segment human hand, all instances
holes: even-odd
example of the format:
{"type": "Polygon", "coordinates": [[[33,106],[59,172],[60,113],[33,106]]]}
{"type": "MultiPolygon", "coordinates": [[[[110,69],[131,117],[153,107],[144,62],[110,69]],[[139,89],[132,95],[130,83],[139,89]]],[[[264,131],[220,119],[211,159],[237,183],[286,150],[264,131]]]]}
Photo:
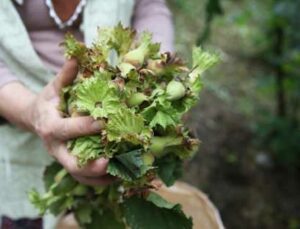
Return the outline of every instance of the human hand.
{"type": "Polygon", "coordinates": [[[76,76],[78,71],[76,61],[73,59],[67,61],[60,72],[53,81],[52,81],[45,87],[41,93],[36,96],[28,107],[27,118],[32,130],[41,138],[49,154],[55,158],[73,177],[81,183],[91,185],[102,185],[112,183],[112,177],[106,174],[108,160],[101,158],[91,162],[82,168],[78,167],[76,158],[69,153],[65,143],[67,140],[81,136],[96,134],[100,132],[102,127],[100,122],[95,120],[90,116],[80,117],[62,118],[58,109],[60,97],[60,92],[62,88],[72,83],[76,76]]]}

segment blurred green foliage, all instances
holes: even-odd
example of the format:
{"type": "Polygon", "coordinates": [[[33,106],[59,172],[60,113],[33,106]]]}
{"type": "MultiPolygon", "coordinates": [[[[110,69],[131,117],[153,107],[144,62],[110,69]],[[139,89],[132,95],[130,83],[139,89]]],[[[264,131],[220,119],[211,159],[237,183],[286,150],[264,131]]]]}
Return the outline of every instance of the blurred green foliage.
{"type": "MultiPolygon", "coordinates": [[[[276,162],[280,165],[284,165],[288,167],[300,167],[300,144],[296,141],[300,141],[300,28],[300,0],[266,0],[262,1],[256,0],[207,0],[203,1],[169,0],[171,5],[175,6],[175,11],[179,11],[184,12],[184,19],[188,21],[186,18],[191,14],[194,18],[188,18],[195,21],[188,26],[195,26],[193,33],[191,35],[193,44],[202,45],[209,44],[209,39],[214,37],[214,27],[218,22],[225,26],[229,24],[234,26],[239,29],[240,36],[244,37],[243,43],[236,43],[236,48],[241,54],[241,60],[246,59],[249,61],[260,62],[263,66],[264,70],[256,75],[254,82],[257,85],[255,98],[252,100],[247,97],[240,98],[236,105],[241,112],[245,112],[246,115],[252,112],[252,122],[248,124],[253,126],[255,137],[254,142],[259,144],[257,148],[271,152],[276,162]],[[254,99],[259,99],[264,102],[261,102],[254,99]],[[238,10],[231,10],[236,7],[238,10]]],[[[214,81],[208,81],[206,87],[212,89],[220,98],[228,100],[228,93],[224,90],[220,89],[214,81]]],[[[239,74],[238,70],[232,70],[233,74],[239,74]]],[[[232,33],[229,26],[226,33],[232,33]]],[[[225,42],[236,42],[234,40],[225,42]]]]}
{"type": "Polygon", "coordinates": [[[206,11],[205,24],[204,31],[201,33],[200,34],[198,38],[197,37],[196,45],[203,45],[203,44],[209,37],[211,30],[211,25],[213,20],[215,16],[221,15],[223,14],[223,10],[221,6],[220,0],[209,0],[206,2],[205,13],[206,11]]]}
{"type": "MultiPolygon", "coordinates": [[[[208,39],[211,32],[211,25],[215,17],[223,14],[223,10],[221,4],[221,0],[207,0],[204,7],[205,9],[205,18],[204,20],[205,22],[203,31],[196,31],[198,32],[198,36],[196,42],[196,46],[203,45],[203,43],[208,39]]],[[[196,3],[192,1],[180,0],[169,0],[180,9],[189,13],[195,14],[195,12],[190,12],[194,7],[192,6],[196,3]]],[[[198,12],[198,15],[202,13],[198,12]]]]}
{"type": "Polygon", "coordinates": [[[300,167],[300,146],[299,142],[300,136],[299,126],[298,126],[293,122],[287,118],[283,118],[269,115],[267,115],[265,119],[257,129],[257,140],[260,145],[266,147],[273,152],[277,162],[281,165],[292,167],[300,167]]]}
{"type": "Polygon", "coordinates": [[[173,13],[176,29],[176,49],[184,58],[189,59],[192,48],[209,27],[207,35],[201,45],[205,48],[216,50],[221,54],[222,61],[204,76],[204,89],[201,94],[200,102],[191,113],[187,121],[202,141],[200,151],[186,168],[185,180],[207,192],[220,211],[224,223],[227,228],[240,229],[244,224],[248,228],[295,229],[300,227],[300,197],[299,193],[300,153],[299,105],[300,101],[300,59],[299,55],[300,47],[300,0],[219,0],[216,11],[210,20],[207,6],[215,1],[207,0],[167,0],[173,13]]]}
{"type": "Polygon", "coordinates": [[[268,85],[274,88],[275,93],[274,98],[276,102],[276,114],[270,113],[264,117],[257,129],[260,142],[263,147],[267,148],[273,152],[277,162],[284,165],[295,167],[300,167],[300,146],[299,142],[300,136],[300,128],[299,124],[300,120],[300,33],[299,29],[300,23],[300,0],[274,0],[268,3],[269,11],[269,16],[261,28],[262,33],[264,33],[266,40],[269,40],[269,44],[262,54],[262,58],[269,66],[270,76],[274,78],[275,84],[268,85]]]}

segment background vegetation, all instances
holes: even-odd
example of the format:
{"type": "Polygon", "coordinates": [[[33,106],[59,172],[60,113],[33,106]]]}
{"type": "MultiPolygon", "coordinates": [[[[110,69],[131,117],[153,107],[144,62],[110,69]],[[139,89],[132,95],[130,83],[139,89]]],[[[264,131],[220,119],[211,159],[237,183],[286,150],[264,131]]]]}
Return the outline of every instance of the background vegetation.
{"type": "Polygon", "coordinates": [[[218,51],[222,57],[222,62],[205,76],[205,88],[201,95],[201,102],[191,113],[187,121],[202,141],[201,148],[195,159],[186,165],[187,172],[185,180],[205,191],[219,209],[226,228],[284,228],[295,229],[300,227],[300,129],[299,125],[300,117],[300,0],[168,0],[173,13],[176,29],[176,43],[178,52],[188,58],[192,47],[197,44],[218,51]]]}

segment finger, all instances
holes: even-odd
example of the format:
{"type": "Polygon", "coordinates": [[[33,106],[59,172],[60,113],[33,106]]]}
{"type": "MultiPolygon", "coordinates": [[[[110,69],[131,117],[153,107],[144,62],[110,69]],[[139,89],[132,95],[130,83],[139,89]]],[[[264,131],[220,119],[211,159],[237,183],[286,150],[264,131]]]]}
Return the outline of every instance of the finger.
{"type": "Polygon", "coordinates": [[[82,117],[80,117],[64,118],[60,119],[55,125],[53,132],[58,139],[65,140],[72,139],[77,137],[90,135],[99,133],[104,126],[104,121],[100,120],[94,120],[92,117],[86,116],[82,117]]]}
{"type": "Polygon", "coordinates": [[[73,59],[66,60],[65,64],[63,65],[62,69],[58,75],[56,77],[53,83],[54,83],[54,87],[56,91],[56,92],[60,92],[60,90],[64,87],[69,85],[73,82],[77,75],[78,71],[78,65],[76,59],[72,58],[73,59]]]}
{"type": "Polygon", "coordinates": [[[108,162],[108,160],[104,158],[100,158],[96,160],[89,162],[86,166],[82,167],[79,167],[77,162],[77,158],[69,153],[67,149],[63,144],[56,152],[54,156],[60,164],[62,164],[67,171],[74,176],[96,177],[98,177],[108,174],[106,173],[108,162]]]}
{"type": "Polygon", "coordinates": [[[114,182],[115,180],[115,178],[109,175],[107,175],[97,178],[95,178],[79,176],[73,176],[76,180],[83,184],[88,185],[96,186],[99,185],[108,185],[114,182]]]}

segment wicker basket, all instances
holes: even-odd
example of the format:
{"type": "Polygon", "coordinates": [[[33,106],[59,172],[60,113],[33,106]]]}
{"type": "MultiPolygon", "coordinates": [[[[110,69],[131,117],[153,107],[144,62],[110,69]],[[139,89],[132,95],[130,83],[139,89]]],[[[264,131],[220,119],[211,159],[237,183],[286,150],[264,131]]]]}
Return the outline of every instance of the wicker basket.
{"type": "MultiPolygon", "coordinates": [[[[161,196],[173,203],[180,203],[182,206],[185,213],[193,218],[194,229],[224,229],[220,216],[217,210],[204,193],[197,189],[185,183],[181,182],[177,182],[176,184],[169,188],[163,186],[158,192],[161,196]]],[[[61,218],[57,226],[57,229],[79,229],[72,215],[68,215],[67,217],[61,218]]]]}

